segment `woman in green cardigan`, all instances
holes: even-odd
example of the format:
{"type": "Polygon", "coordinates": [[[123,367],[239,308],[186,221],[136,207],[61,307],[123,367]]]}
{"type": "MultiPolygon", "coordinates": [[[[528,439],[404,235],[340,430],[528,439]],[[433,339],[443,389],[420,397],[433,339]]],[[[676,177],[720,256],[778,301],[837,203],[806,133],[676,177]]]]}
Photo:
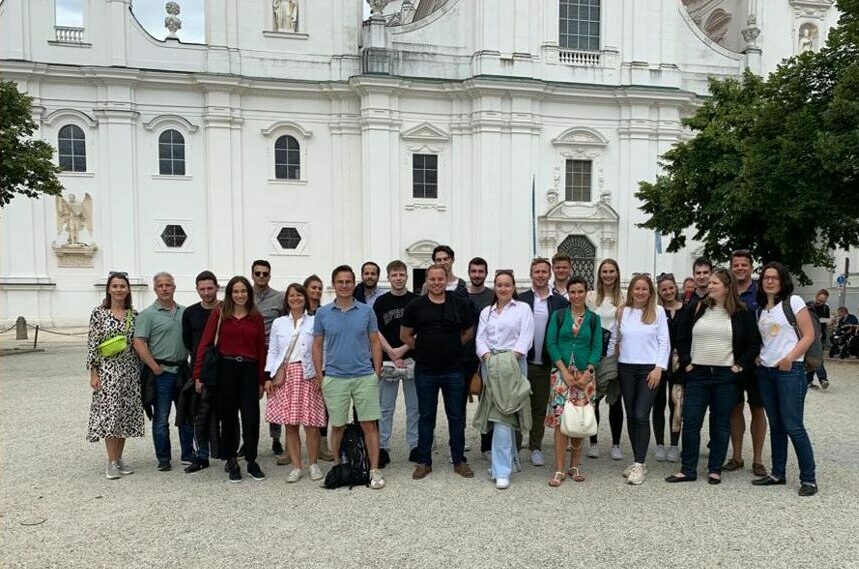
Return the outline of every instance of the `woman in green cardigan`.
{"type": "Polygon", "coordinates": [[[551,315],[546,336],[546,347],[556,370],[552,371],[550,396],[545,421],[546,427],[554,428],[555,460],[555,472],[549,482],[552,487],[559,487],[568,473],[576,483],[586,480],[579,470],[579,461],[584,440],[580,438],[573,439],[570,466],[567,472],[562,471],[569,438],[560,431],[561,416],[566,402],[569,398],[576,405],[588,405],[595,392],[594,370],[600,362],[602,347],[602,328],[599,316],[584,305],[588,287],[586,281],[579,277],[573,277],[567,284],[570,306],[556,311],[551,315]]]}

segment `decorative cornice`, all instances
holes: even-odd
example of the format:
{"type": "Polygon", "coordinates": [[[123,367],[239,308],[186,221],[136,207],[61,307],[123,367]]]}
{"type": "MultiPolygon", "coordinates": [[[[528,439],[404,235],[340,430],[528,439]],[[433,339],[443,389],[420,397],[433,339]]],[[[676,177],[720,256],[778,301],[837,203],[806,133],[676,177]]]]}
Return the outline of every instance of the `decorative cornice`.
{"type": "Polygon", "coordinates": [[[405,140],[410,140],[434,142],[448,142],[450,139],[450,135],[440,128],[435,126],[428,122],[424,122],[401,133],[401,138],[405,140]]]}
{"type": "Polygon", "coordinates": [[[98,125],[98,120],[81,111],[74,109],[60,109],[47,114],[42,120],[43,124],[50,126],[64,117],[73,117],[90,128],[96,128],[98,125]]]}
{"type": "Polygon", "coordinates": [[[144,124],[144,128],[148,131],[152,131],[158,128],[161,124],[168,123],[178,123],[182,125],[187,132],[192,133],[196,132],[199,127],[193,124],[185,118],[178,115],[168,114],[163,114],[156,117],[144,124]]]}
{"type": "Polygon", "coordinates": [[[261,133],[265,136],[268,137],[278,132],[282,131],[295,132],[305,139],[309,138],[313,135],[312,131],[307,130],[297,123],[292,121],[278,121],[271,124],[269,127],[261,129],[261,133]]]}
{"type": "Polygon", "coordinates": [[[554,146],[580,146],[603,147],[608,144],[608,140],[600,133],[594,129],[583,127],[573,127],[564,131],[551,141],[554,146]]]}

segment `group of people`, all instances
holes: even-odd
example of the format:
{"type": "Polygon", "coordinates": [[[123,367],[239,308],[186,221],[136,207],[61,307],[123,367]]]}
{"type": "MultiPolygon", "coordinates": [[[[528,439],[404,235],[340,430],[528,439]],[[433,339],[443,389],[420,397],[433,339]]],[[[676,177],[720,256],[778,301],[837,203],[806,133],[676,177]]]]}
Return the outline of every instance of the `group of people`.
{"type": "Polygon", "coordinates": [[[309,478],[321,480],[320,459],[339,461],[344,428],[353,416],[363,432],[370,465],[369,488],[384,488],[382,470],[390,462],[394,411],[401,384],[406,408],[405,439],[415,481],[432,474],[436,416],[441,391],[449,434],[450,461],[456,474],[469,479],[475,475],[466,457],[466,408],[470,388],[480,396],[472,423],[481,433],[480,451],[490,463],[489,476],[500,490],[509,487],[526,440],[532,465],[544,467],[543,440],[547,428],[553,432],[554,462],[548,485],[558,488],[566,479],[587,480],[580,456],[600,457],[598,437],[567,438],[562,427],[565,408],[591,406],[599,422],[601,402],[607,402],[612,441],[610,459],[623,460],[620,440],[625,413],[633,460],[622,472],[630,485],[645,482],[651,435],[655,461],[681,462],[680,470],[665,479],[671,484],[697,479],[701,428],[709,408],[708,483],[719,484],[723,472],[743,469],[744,403],[750,404],[754,485],[786,484],[787,439],[791,439],[799,461],[801,497],[817,493],[813,450],[802,420],[807,385],[804,356],[816,336],[807,305],[793,293],[792,277],[781,263],[767,263],[755,282],[750,252],[735,251],[729,269],[715,268],[706,258],[694,261],[692,290],[680,289],[672,274],[634,274],[624,294],[618,262],[608,258],[598,265],[593,291],[586,278],[573,275],[571,258],[563,253],[531,261],[529,290],[517,294],[514,272],[498,269],[489,288],[487,261],[477,256],[468,263],[468,282],[454,274],[454,250],[442,244],[434,249],[421,294],[409,292],[407,265],[397,260],[386,265],[388,291],[379,286],[381,267],[370,261],[361,266],[359,284],[351,267],[341,264],[330,273],[334,300],[322,306],[323,281],[314,275],[279,292],[270,287],[271,265],[263,259],[251,264],[252,279],[232,277],[219,303],[217,277],[207,270],[196,277],[200,302],[186,308],[174,302],[174,277],[161,272],[152,279],[157,300],[138,314],[132,309],[129,278],[122,272],[108,275],[105,301],[92,312],[87,363],[93,395],[88,440],[105,439],[108,458],[106,475],[110,480],[134,472],[122,456],[125,438],[143,436],[144,412],[150,416],[158,470],[171,470],[169,415],[175,402],[182,461],[188,474],[207,468],[212,455],[221,458],[231,483],[243,480],[238,458],[245,457],[247,475],[257,480],[266,478],[257,461],[261,416],[259,400],[266,394],[264,412],[278,464],[290,465],[287,482],[298,482],[304,475],[300,429],[305,431],[309,478]],[[773,466],[768,473],[761,456],[769,418],[773,466]],[[281,426],[286,426],[286,452],[280,442],[281,426]],[[666,406],[672,427],[666,444],[666,406]],[[104,349],[117,340],[122,349],[104,349]]]}

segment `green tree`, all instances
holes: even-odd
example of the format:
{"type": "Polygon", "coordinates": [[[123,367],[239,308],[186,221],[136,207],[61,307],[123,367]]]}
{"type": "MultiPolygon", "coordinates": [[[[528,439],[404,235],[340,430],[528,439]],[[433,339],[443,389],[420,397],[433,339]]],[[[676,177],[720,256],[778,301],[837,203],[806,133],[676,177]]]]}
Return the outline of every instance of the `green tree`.
{"type": "Polygon", "coordinates": [[[832,249],[859,246],[859,100],[859,0],[841,0],[838,4],[842,14],[839,26],[831,31],[826,45],[818,53],[804,53],[787,61],[765,80],[748,71],[739,79],[710,80],[711,97],[684,124],[695,133],[694,137],[678,144],[663,155],[660,164],[665,172],[653,183],[641,182],[636,196],[643,201],[641,209],[651,216],[642,226],[671,235],[668,251],[677,251],[685,245],[687,229],[693,228],[693,239],[704,244],[704,254],[720,262],[728,259],[732,249],[748,248],[758,260],[781,260],[804,282],[809,282],[802,266],[811,265],[833,268],[832,249]]]}
{"type": "Polygon", "coordinates": [[[31,115],[31,98],[19,92],[14,82],[0,81],[0,208],[5,207],[18,193],[30,197],[37,197],[41,194],[59,195],[63,188],[56,175],[60,170],[52,161],[54,150],[48,143],[31,138],[37,127],[31,115]]]}

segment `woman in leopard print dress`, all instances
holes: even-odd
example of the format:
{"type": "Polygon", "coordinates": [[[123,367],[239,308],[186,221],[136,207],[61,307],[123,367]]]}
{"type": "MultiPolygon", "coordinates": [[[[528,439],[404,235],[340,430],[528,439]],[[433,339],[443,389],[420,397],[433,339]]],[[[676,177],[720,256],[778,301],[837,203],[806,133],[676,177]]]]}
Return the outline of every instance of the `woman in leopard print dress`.
{"type": "Polygon", "coordinates": [[[109,480],[133,473],[133,469],[123,461],[122,455],[126,438],[144,436],[144,412],[141,400],[139,368],[139,361],[132,347],[135,312],[132,308],[130,284],[125,273],[113,273],[108,277],[105,299],[101,305],[94,308],[91,315],[88,340],[87,368],[90,372],[90,386],[93,392],[87,438],[92,443],[104,438],[108,457],[106,475],[109,480]],[[124,351],[109,357],[101,356],[98,345],[116,335],[126,335],[127,345],[124,351]]]}

